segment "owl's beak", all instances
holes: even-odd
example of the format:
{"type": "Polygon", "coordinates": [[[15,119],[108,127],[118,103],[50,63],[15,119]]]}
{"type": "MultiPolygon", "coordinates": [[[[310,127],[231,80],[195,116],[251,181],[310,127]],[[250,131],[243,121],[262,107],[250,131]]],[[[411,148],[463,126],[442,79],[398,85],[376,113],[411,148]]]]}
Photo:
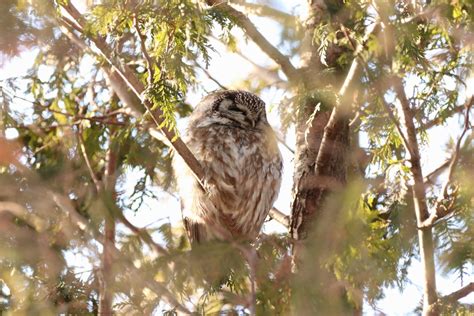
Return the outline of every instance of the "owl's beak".
{"type": "Polygon", "coordinates": [[[249,115],[245,117],[245,121],[253,128],[255,128],[256,124],[257,118],[256,118],[252,116],[249,115]]]}
{"type": "Polygon", "coordinates": [[[253,117],[250,121],[253,129],[254,127],[255,129],[256,123],[256,119],[253,119],[253,117]]]}

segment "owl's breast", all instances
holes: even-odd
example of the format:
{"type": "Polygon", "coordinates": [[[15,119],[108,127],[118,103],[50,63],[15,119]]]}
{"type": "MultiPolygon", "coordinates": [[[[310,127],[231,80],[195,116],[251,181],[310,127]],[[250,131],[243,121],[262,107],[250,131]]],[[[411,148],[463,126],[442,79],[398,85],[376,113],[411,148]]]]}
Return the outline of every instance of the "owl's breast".
{"type": "Polygon", "coordinates": [[[214,126],[206,129],[198,129],[188,143],[202,164],[204,168],[209,170],[216,178],[228,179],[236,185],[241,185],[246,183],[261,172],[269,168],[272,164],[281,162],[280,155],[274,139],[262,131],[248,130],[218,126],[214,126]]]}
{"type": "Polygon", "coordinates": [[[281,158],[273,135],[263,131],[247,130],[222,126],[210,126],[205,129],[196,129],[190,136],[188,143],[205,170],[211,188],[213,188],[208,197],[215,206],[218,214],[213,215],[229,229],[238,235],[246,235],[258,233],[265,218],[274,201],[279,190],[281,174],[281,158]]]}

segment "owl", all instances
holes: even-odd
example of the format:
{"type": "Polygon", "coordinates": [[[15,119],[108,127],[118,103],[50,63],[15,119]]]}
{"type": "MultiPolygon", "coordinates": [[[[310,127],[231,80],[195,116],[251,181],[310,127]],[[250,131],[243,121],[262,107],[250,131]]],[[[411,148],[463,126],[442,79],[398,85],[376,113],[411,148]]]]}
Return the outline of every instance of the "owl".
{"type": "Polygon", "coordinates": [[[175,157],[175,168],[181,203],[184,226],[192,243],[213,240],[243,240],[250,241],[256,238],[278,194],[281,182],[282,168],[282,159],[279,151],[276,137],[266,118],[265,103],[256,95],[243,91],[224,90],[209,94],[198,104],[190,118],[188,129],[183,139],[202,166],[205,173],[204,190],[180,157],[175,157]]]}

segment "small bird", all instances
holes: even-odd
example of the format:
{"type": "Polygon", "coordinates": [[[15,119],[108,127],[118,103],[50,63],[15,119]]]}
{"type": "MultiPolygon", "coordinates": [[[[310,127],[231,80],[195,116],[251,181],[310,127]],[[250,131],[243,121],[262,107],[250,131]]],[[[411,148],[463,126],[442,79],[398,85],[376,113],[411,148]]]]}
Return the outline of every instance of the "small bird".
{"type": "Polygon", "coordinates": [[[233,90],[224,90],[211,93],[199,103],[190,117],[189,126],[183,139],[203,167],[205,174],[204,185],[207,190],[203,189],[180,157],[175,157],[175,167],[180,196],[184,226],[192,243],[213,240],[241,240],[252,241],[257,237],[268,213],[277,197],[281,183],[282,167],[282,159],[279,151],[276,137],[266,118],[265,103],[256,95],[245,91],[233,90]]]}

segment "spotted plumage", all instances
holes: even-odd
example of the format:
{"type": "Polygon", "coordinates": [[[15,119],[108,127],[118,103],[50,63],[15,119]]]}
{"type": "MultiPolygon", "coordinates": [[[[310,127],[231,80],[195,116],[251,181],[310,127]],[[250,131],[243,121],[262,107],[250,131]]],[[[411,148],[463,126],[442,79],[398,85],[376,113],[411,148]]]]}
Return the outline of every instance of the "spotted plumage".
{"type": "Polygon", "coordinates": [[[198,104],[190,118],[188,129],[183,139],[203,166],[206,176],[205,182],[206,190],[202,189],[190,171],[178,156],[175,163],[176,174],[182,203],[183,220],[191,242],[197,242],[215,239],[226,240],[252,240],[256,238],[268,213],[277,197],[281,181],[282,161],[274,133],[267,121],[264,102],[257,96],[249,92],[228,90],[215,92],[207,96],[198,104]]]}

